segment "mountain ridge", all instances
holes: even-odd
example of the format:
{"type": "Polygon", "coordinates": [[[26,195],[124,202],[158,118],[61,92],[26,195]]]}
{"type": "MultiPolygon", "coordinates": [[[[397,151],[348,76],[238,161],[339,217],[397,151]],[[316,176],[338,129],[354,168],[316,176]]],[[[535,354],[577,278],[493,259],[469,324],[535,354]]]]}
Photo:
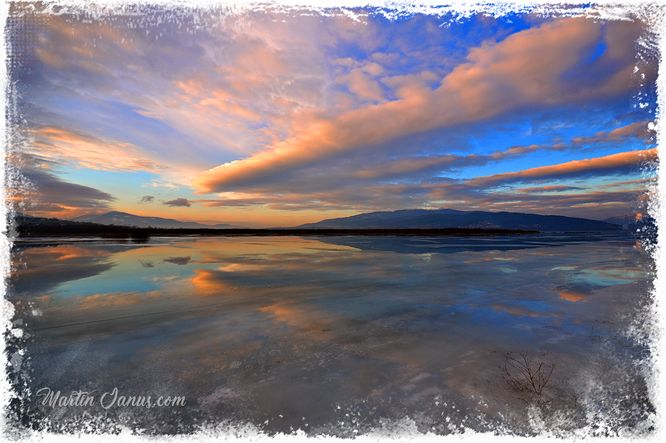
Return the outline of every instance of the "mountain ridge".
{"type": "Polygon", "coordinates": [[[384,228],[390,229],[459,228],[488,228],[511,229],[529,229],[543,231],[611,231],[622,230],[621,226],[601,221],[582,218],[553,215],[546,215],[501,211],[502,212],[480,211],[464,211],[449,209],[403,209],[394,211],[379,211],[354,215],[347,217],[328,219],[313,223],[308,223],[297,226],[297,228],[317,229],[321,228],[336,229],[352,228],[357,229],[384,228]]]}
{"type": "Polygon", "coordinates": [[[110,212],[99,214],[89,214],[73,218],[71,221],[95,223],[105,225],[164,228],[189,228],[193,229],[220,228],[235,228],[238,226],[227,224],[217,224],[211,225],[194,222],[185,222],[173,219],[159,217],[141,216],[120,211],[108,211],[110,212]]]}

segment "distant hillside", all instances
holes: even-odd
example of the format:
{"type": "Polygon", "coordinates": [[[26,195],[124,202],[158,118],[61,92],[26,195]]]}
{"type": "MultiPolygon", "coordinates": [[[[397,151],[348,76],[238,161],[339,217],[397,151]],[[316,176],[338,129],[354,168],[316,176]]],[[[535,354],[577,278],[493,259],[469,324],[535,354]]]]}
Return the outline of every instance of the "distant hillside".
{"type": "Polygon", "coordinates": [[[67,220],[52,218],[35,217],[22,214],[15,214],[13,218],[10,222],[8,233],[10,238],[63,236],[72,236],[122,238],[140,238],[145,239],[149,237],[143,232],[137,232],[135,231],[150,229],[148,228],[138,228],[123,226],[118,226],[104,225],[88,222],[67,220]]]}
{"type": "Polygon", "coordinates": [[[635,221],[633,216],[629,215],[630,216],[621,216],[608,218],[604,220],[605,222],[621,226],[626,227],[633,223],[635,221]]]}
{"type": "Polygon", "coordinates": [[[456,228],[513,229],[547,231],[616,231],[622,229],[619,225],[594,220],[561,216],[506,212],[466,211],[447,209],[431,210],[409,209],[403,210],[380,212],[373,212],[342,218],[329,219],[318,222],[301,225],[300,228],[316,229],[320,228],[337,229],[367,229],[371,228],[396,229],[426,229],[456,228]]]}
{"type": "Polygon", "coordinates": [[[86,228],[101,226],[98,224],[87,222],[53,218],[37,217],[27,215],[20,213],[16,213],[11,221],[12,221],[14,226],[18,227],[27,226],[40,228],[45,227],[86,228]]]}
{"type": "Polygon", "coordinates": [[[625,228],[630,229],[636,229],[648,225],[656,225],[656,220],[648,215],[644,215],[638,219],[635,215],[629,215],[622,217],[614,217],[606,219],[603,221],[613,224],[619,225],[625,228]]]}
{"type": "Polygon", "coordinates": [[[635,215],[609,218],[605,220],[606,222],[618,225],[624,229],[631,232],[641,238],[646,238],[656,242],[658,232],[657,221],[649,215],[644,215],[637,219],[635,215]]]}
{"type": "Polygon", "coordinates": [[[184,222],[172,219],[157,217],[145,217],[118,211],[113,211],[101,214],[86,215],[74,218],[72,221],[87,222],[105,225],[127,226],[140,227],[169,228],[204,229],[209,228],[235,228],[235,226],[224,224],[208,225],[195,222],[184,222]]]}

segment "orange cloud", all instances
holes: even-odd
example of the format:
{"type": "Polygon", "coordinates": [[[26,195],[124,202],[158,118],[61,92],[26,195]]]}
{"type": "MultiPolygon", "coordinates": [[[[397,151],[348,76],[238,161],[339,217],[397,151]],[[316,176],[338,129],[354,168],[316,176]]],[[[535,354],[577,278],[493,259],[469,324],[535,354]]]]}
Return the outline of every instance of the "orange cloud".
{"type": "Polygon", "coordinates": [[[655,149],[639,150],[619,153],[597,158],[581,160],[577,160],[555,165],[533,168],[521,171],[476,178],[468,181],[468,185],[475,186],[487,186],[501,184],[511,182],[517,182],[562,177],[581,175],[598,172],[603,172],[612,173],[617,170],[630,167],[635,167],[645,162],[649,162],[657,160],[658,156],[656,148],[655,149]]]}
{"type": "Polygon", "coordinates": [[[400,99],[348,111],[334,118],[315,120],[296,133],[264,150],[244,159],[226,163],[203,173],[192,182],[199,193],[218,192],[267,182],[340,153],[375,145],[406,135],[487,118],[525,105],[549,105],[615,95],[630,88],[634,63],[634,47],[623,39],[634,42],[640,31],[640,24],[612,22],[603,24],[583,18],[566,18],[517,33],[498,43],[486,43],[470,51],[466,62],[456,67],[434,90],[426,87],[409,88],[403,91],[400,99]],[[574,74],[581,60],[601,38],[612,48],[579,75],[583,78],[589,77],[589,72],[600,72],[598,82],[580,81],[574,74]]]}
{"type": "Polygon", "coordinates": [[[211,108],[226,115],[233,115],[248,121],[257,121],[261,120],[261,116],[247,107],[235,103],[232,96],[226,92],[221,90],[215,90],[206,94],[206,98],[203,99],[198,103],[204,107],[211,108]]]}
{"type": "Polygon", "coordinates": [[[574,144],[578,145],[588,143],[613,142],[631,137],[647,139],[655,132],[650,130],[648,125],[649,121],[639,121],[608,131],[601,131],[590,137],[575,137],[573,140],[574,144]]]}
{"type": "Polygon", "coordinates": [[[615,140],[626,137],[630,136],[643,137],[647,137],[654,131],[650,131],[648,126],[648,122],[644,121],[640,121],[642,122],[637,122],[621,127],[611,130],[608,134],[608,138],[611,140],[615,140]]]}
{"type": "Polygon", "coordinates": [[[524,193],[543,193],[562,192],[574,190],[580,190],[583,188],[573,186],[555,185],[550,185],[546,186],[532,187],[522,188],[517,191],[524,193]]]}
{"type": "Polygon", "coordinates": [[[156,172],[160,170],[159,166],[142,153],[136,146],[126,143],[108,140],[104,140],[73,131],[55,127],[47,126],[31,130],[33,150],[35,154],[44,159],[56,162],[68,161],[90,169],[113,171],[143,171],[156,172]]]}
{"type": "Polygon", "coordinates": [[[384,100],[381,88],[378,83],[360,69],[354,69],[346,76],[341,79],[345,82],[352,93],[365,100],[378,101],[384,100]]]}
{"type": "Polygon", "coordinates": [[[139,54],[141,49],[135,40],[121,32],[112,25],[99,20],[86,22],[72,20],[71,16],[54,14],[39,14],[37,29],[48,34],[49,38],[39,38],[40,47],[36,48],[35,53],[41,62],[57,68],[68,68],[79,67],[94,73],[105,73],[106,71],[100,61],[110,59],[120,53],[125,54],[139,54]],[[78,56],[76,58],[63,58],[63,49],[60,44],[67,42],[67,51],[78,56]],[[90,45],[94,41],[99,42],[103,41],[105,45],[90,45]]]}

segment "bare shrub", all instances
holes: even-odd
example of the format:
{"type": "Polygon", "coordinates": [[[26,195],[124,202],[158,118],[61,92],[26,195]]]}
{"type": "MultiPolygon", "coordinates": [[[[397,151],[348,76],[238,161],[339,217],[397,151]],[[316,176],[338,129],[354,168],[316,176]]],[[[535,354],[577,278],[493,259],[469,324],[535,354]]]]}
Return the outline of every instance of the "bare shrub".
{"type": "Polygon", "coordinates": [[[504,372],[504,378],[508,386],[513,390],[521,394],[524,401],[536,401],[539,403],[547,403],[549,399],[545,392],[554,370],[554,364],[535,359],[531,359],[525,351],[516,356],[510,352],[505,354],[505,360],[503,368],[504,372]]]}

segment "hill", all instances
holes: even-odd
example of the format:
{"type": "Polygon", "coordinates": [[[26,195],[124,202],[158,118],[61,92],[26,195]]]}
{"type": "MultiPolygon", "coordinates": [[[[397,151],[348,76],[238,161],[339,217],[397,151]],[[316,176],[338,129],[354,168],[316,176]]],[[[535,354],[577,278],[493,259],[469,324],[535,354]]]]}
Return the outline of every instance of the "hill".
{"type": "Polygon", "coordinates": [[[236,226],[224,224],[208,225],[195,222],[186,222],[165,218],[140,216],[128,213],[117,211],[112,211],[107,213],[86,215],[74,218],[72,221],[94,223],[104,225],[162,228],[179,229],[205,229],[214,228],[218,229],[233,228],[236,226]]]}
{"type": "Polygon", "coordinates": [[[575,231],[613,231],[622,230],[621,226],[596,220],[552,215],[544,215],[508,212],[462,211],[447,209],[430,210],[414,209],[387,211],[366,213],[342,218],[327,219],[319,222],[300,225],[299,228],[314,229],[379,229],[437,229],[452,228],[509,229],[570,232],[575,231]]]}

